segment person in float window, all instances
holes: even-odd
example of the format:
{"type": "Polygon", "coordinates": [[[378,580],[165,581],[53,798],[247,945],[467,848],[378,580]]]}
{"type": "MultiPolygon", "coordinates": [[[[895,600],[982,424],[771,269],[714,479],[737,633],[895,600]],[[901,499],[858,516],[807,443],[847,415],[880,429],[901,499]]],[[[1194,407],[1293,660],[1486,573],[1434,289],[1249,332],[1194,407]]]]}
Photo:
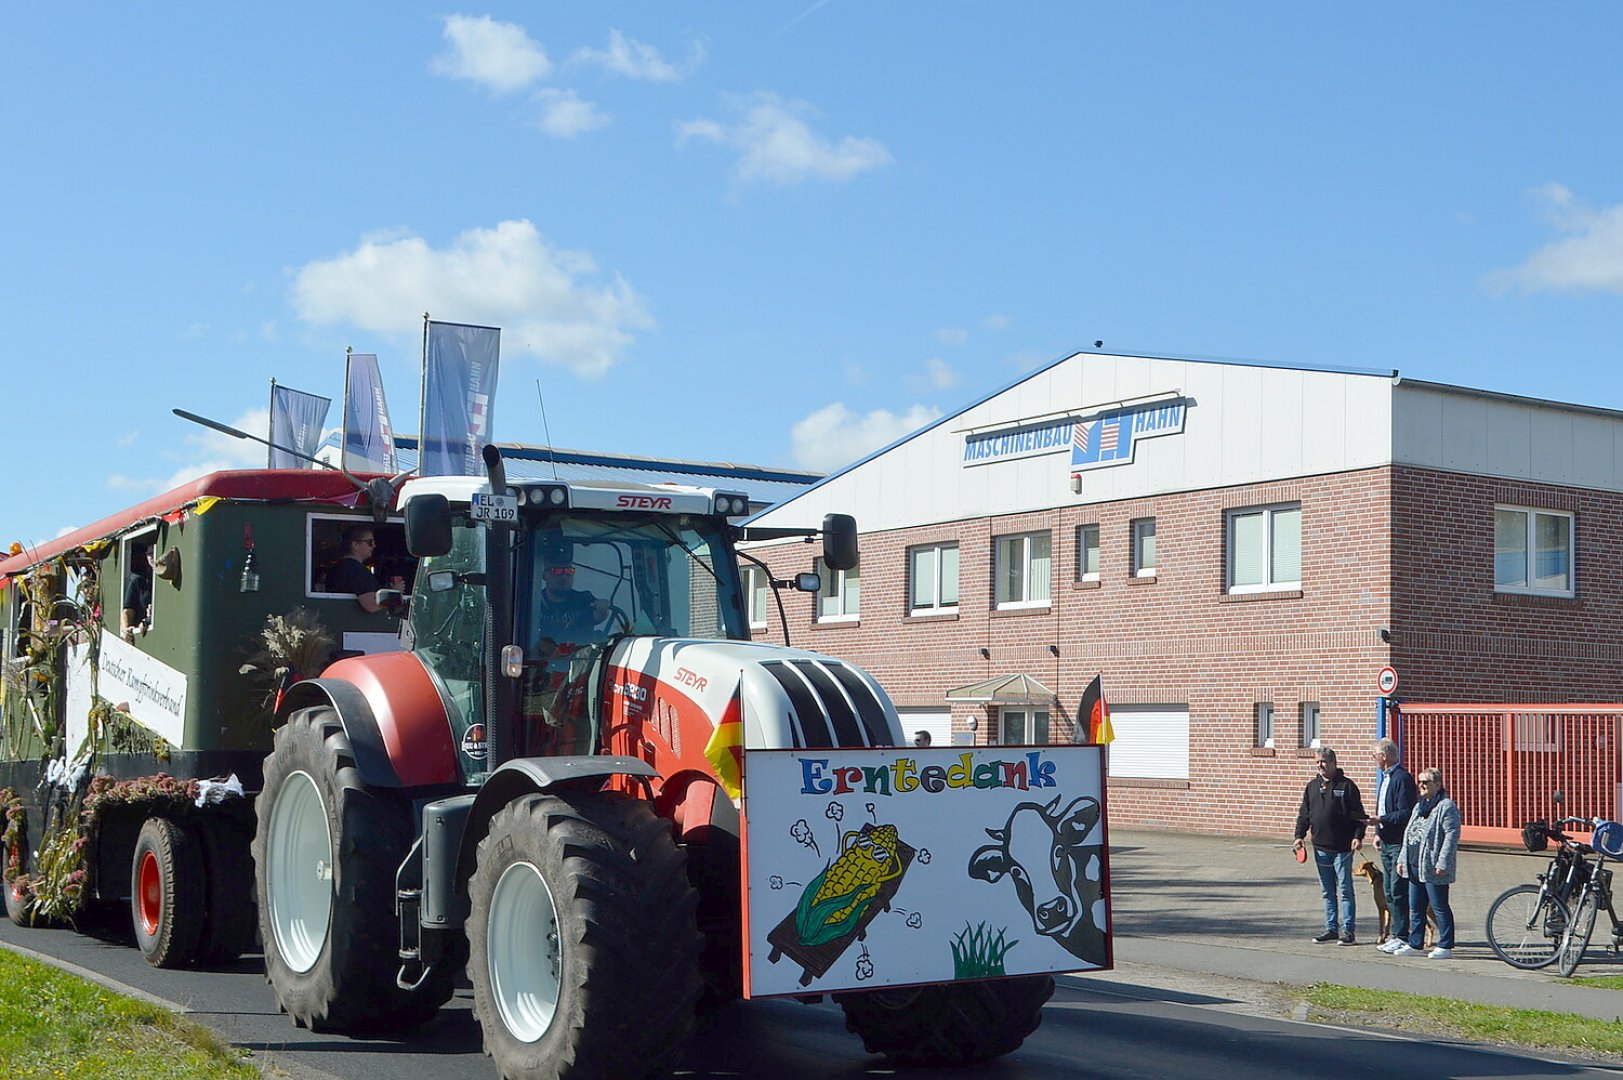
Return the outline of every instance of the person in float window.
{"type": "MultiPolygon", "coordinates": [[[[376,548],[375,530],[371,525],[357,524],[348,527],[341,536],[344,554],[328,573],[326,587],[328,592],[354,594],[361,607],[369,613],[381,610],[383,606],[378,599],[377,593],[380,587],[377,577],[368,566],[374,556],[376,548]]],[[[403,586],[403,581],[397,577],[390,586],[398,589],[403,586]]]]}
{"type": "Polygon", "coordinates": [[[145,544],[131,544],[130,549],[130,574],[123,593],[121,619],[121,635],[125,641],[133,642],[137,632],[145,634],[151,622],[151,610],[153,591],[153,567],[151,547],[145,544]]]}

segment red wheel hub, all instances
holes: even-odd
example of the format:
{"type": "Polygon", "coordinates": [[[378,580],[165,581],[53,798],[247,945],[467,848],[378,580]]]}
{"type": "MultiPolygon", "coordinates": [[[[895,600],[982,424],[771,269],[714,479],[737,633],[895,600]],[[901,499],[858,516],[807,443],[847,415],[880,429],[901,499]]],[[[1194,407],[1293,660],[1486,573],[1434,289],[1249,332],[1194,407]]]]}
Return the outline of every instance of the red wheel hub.
{"type": "Polygon", "coordinates": [[[162,914],[162,874],[155,853],[148,851],[143,853],[137,873],[137,900],[139,916],[144,933],[151,937],[158,932],[162,914]]]}

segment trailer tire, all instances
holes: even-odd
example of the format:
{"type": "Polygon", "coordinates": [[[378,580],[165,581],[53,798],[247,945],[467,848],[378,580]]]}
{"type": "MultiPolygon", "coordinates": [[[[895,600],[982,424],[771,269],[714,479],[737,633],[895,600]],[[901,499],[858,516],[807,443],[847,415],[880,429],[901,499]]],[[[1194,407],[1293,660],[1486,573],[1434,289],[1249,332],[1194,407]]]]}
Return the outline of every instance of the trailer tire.
{"type": "Polygon", "coordinates": [[[251,838],[233,822],[205,820],[199,827],[207,891],[207,905],[198,958],[202,964],[229,965],[253,948],[257,927],[257,918],[254,903],[254,867],[250,846],[251,838]]]}
{"type": "Polygon", "coordinates": [[[398,1030],[428,1021],[453,994],[454,965],[439,963],[413,991],[398,988],[399,944],[395,889],[396,873],[413,840],[412,803],[366,786],[357,769],[351,744],[335,711],[324,706],[297,710],[275,734],[273,751],[266,760],[253,843],[258,921],[267,977],[280,1006],[299,1028],[355,1034],[398,1030]]]}
{"type": "Polygon", "coordinates": [[[17,878],[7,877],[4,881],[5,908],[7,916],[18,927],[29,927],[35,925],[30,908],[27,886],[19,883],[17,878]]]}
{"type": "Polygon", "coordinates": [[[193,833],[170,819],[157,817],[146,819],[138,834],[131,865],[131,920],[136,943],[148,963],[158,968],[178,968],[190,964],[196,956],[204,921],[204,888],[202,856],[199,841],[193,833]]]}
{"type": "Polygon", "coordinates": [[[1040,1025],[1042,1008],[1055,991],[1053,977],[1042,975],[835,995],[845,1013],[847,1030],[860,1035],[868,1052],[882,1054],[898,1064],[939,1067],[965,1065],[988,1060],[1012,1052],[1040,1025]]]}
{"type": "Polygon", "coordinates": [[[696,926],[696,898],[670,827],[642,801],[614,793],[563,792],[518,798],[497,813],[480,845],[470,888],[468,973],[486,1050],[506,1080],[610,1080],[668,1075],[691,1036],[701,984],[699,964],[703,939],[696,926]]]}

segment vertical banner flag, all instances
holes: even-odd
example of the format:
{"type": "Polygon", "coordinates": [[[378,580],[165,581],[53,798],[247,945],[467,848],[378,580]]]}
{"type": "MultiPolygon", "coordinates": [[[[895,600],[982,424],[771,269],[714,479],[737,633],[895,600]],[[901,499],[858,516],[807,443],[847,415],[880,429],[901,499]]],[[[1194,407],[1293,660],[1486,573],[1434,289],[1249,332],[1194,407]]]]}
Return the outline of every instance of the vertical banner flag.
{"type": "Polygon", "coordinates": [[[394,440],[376,355],[350,353],[348,357],[344,406],[342,460],[344,468],[353,473],[365,472],[391,474],[398,472],[394,440]]]}
{"type": "MultiPolygon", "coordinates": [[[[278,385],[272,379],[268,441],[312,457],[319,448],[330,399],[278,385]]],[[[309,469],[313,463],[281,450],[271,448],[268,457],[268,467],[274,469],[309,469]]]]}
{"type": "Polygon", "coordinates": [[[500,329],[429,321],[425,337],[419,475],[482,475],[481,447],[491,440],[493,399],[497,383],[500,329]]]}
{"type": "Polygon", "coordinates": [[[1110,720],[1108,705],[1102,692],[1102,675],[1096,675],[1085,690],[1076,716],[1078,736],[1075,741],[1092,744],[1107,745],[1115,738],[1110,720]]]}

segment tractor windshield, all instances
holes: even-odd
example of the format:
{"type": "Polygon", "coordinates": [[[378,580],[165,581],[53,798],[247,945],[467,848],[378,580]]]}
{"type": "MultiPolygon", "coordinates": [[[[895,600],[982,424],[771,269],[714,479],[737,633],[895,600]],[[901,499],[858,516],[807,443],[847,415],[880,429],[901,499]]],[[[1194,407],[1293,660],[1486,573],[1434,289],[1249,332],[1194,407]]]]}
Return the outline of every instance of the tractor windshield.
{"type": "Polygon", "coordinates": [[[515,584],[519,642],[530,656],[542,656],[558,648],[597,644],[617,634],[747,639],[736,566],[720,522],[700,516],[614,514],[597,517],[578,512],[545,516],[524,533],[518,549],[515,584]]]}

